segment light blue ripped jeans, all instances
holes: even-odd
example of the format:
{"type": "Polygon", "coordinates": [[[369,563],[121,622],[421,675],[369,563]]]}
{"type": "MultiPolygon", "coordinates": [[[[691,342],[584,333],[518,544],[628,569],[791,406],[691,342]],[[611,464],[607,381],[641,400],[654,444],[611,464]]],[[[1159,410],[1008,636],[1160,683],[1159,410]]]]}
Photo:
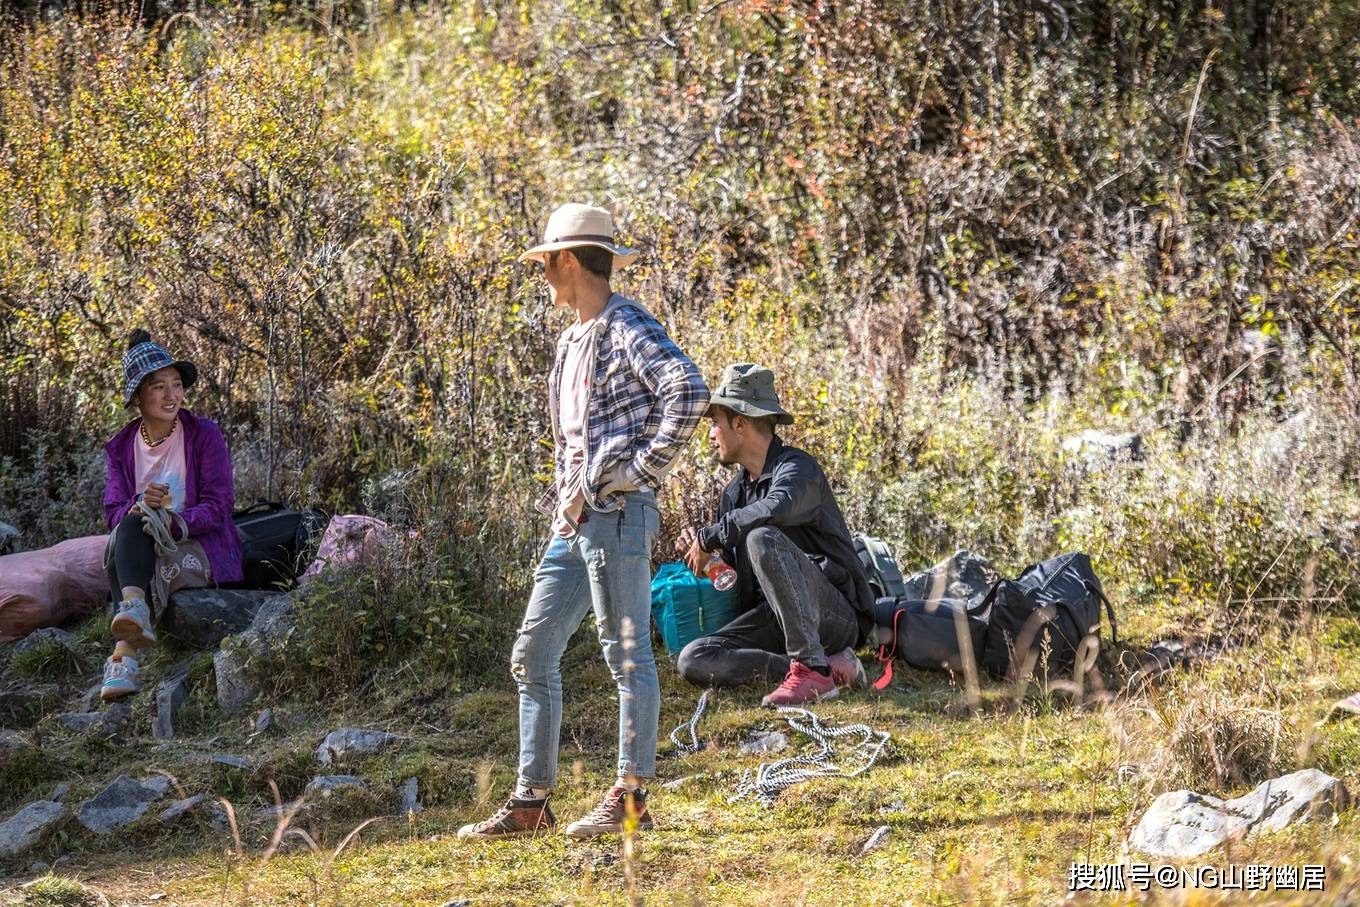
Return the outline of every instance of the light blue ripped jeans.
{"type": "Polygon", "coordinates": [[[535,574],[535,583],[512,654],[512,673],[519,687],[520,785],[550,789],[556,782],[562,704],[561,655],[589,609],[593,608],[603,653],[619,690],[618,775],[646,780],[654,777],[660,692],[650,636],[650,555],[659,525],[659,511],[652,493],[629,493],[622,508],[608,514],[589,510],[577,534],[569,539],[553,537],[535,574]]]}

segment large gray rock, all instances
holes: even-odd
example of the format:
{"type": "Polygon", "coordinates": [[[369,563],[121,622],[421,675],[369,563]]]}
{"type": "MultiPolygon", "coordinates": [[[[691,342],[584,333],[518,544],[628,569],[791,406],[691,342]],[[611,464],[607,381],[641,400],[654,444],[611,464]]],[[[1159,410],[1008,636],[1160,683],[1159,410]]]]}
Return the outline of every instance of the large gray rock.
{"type": "Polygon", "coordinates": [[[157,739],[172,739],[176,736],[175,722],[178,711],[188,697],[190,690],[189,680],[187,674],[179,674],[160,684],[156,696],[156,715],[153,721],[153,736],[157,739]]]}
{"type": "Polygon", "coordinates": [[[1099,472],[1114,463],[1141,461],[1146,458],[1142,436],[1137,433],[1109,433],[1096,430],[1086,430],[1078,435],[1064,439],[1062,450],[1091,472],[1099,472]]]}
{"type": "Polygon", "coordinates": [[[405,780],[400,788],[401,798],[401,815],[408,815],[412,813],[422,812],[423,808],[419,798],[419,782],[417,777],[410,777],[405,780]]]}
{"type": "Polygon", "coordinates": [[[0,825],[0,857],[11,857],[40,842],[45,835],[66,818],[67,810],[62,804],[51,801],[38,801],[28,805],[0,825]]]}
{"type": "Polygon", "coordinates": [[[1151,805],[1131,834],[1129,844],[1135,849],[1152,855],[1183,858],[1199,856],[1226,843],[1262,831],[1278,831],[1299,819],[1314,815],[1328,815],[1347,806],[1347,793],[1341,781],[1315,769],[1306,769],[1262,783],[1247,795],[1226,801],[1186,790],[1163,793],[1151,805]]]}
{"type": "Polygon", "coordinates": [[[328,775],[326,776],[316,776],[309,782],[304,791],[304,795],[308,797],[327,797],[334,791],[346,788],[366,788],[366,782],[361,778],[351,775],[328,775]]]}
{"type": "Polygon", "coordinates": [[[55,719],[60,726],[74,733],[103,737],[107,739],[120,735],[126,726],[131,714],[131,708],[126,702],[116,702],[109,705],[106,709],[99,711],[64,713],[57,715],[55,719]]]}
{"type": "Polygon", "coordinates": [[[905,579],[906,597],[924,600],[952,599],[966,603],[968,607],[976,606],[984,599],[999,576],[994,567],[985,558],[966,550],[961,549],[928,570],[911,575],[905,579]]]}
{"type": "Polygon", "coordinates": [[[136,781],[125,775],[120,775],[114,782],[94,797],[81,804],[77,816],[79,822],[89,830],[98,834],[104,834],[130,824],[140,818],[152,804],[164,797],[170,787],[170,780],[164,776],[153,776],[141,782],[136,781]]]}
{"type": "Polygon", "coordinates": [[[258,684],[252,674],[250,665],[252,654],[245,645],[229,644],[214,655],[213,661],[216,686],[216,697],[219,710],[225,715],[237,715],[243,713],[260,692],[258,684]]]}
{"type": "Polygon", "coordinates": [[[405,741],[407,738],[379,730],[347,728],[337,730],[328,734],[316,751],[317,760],[324,765],[332,765],[375,753],[395,744],[405,741]]]}
{"type": "Polygon", "coordinates": [[[20,531],[12,525],[4,522],[0,522],[0,555],[10,554],[16,551],[19,543],[20,535],[20,531]]]}
{"type": "Polygon", "coordinates": [[[163,623],[166,632],[187,645],[200,649],[210,649],[217,646],[225,637],[246,631],[267,600],[280,596],[277,591],[202,588],[182,590],[172,595],[163,623]]]}
{"type": "Polygon", "coordinates": [[[68,631],[55,627],[45,627],[31,632],[18,642],[13,649],[13,655],[19,655],[40,647],[52,644],[58,644],[72,653],[76,652],[76,641],[74,636],[68,631]]]}

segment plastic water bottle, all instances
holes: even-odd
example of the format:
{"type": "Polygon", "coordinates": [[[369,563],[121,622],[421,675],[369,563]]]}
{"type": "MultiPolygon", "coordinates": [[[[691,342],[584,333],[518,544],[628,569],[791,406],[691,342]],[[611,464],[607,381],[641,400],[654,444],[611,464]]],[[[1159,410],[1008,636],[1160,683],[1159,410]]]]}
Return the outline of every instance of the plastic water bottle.
{"type": "Polygon", "coordinates": [[[727,591],[735,585],[737,578],[737,574],[734,568],[727,564],[719,553],[713,552],[705,568],[705,572],[710,580],[713,587],[716,591],[727,591]]]}

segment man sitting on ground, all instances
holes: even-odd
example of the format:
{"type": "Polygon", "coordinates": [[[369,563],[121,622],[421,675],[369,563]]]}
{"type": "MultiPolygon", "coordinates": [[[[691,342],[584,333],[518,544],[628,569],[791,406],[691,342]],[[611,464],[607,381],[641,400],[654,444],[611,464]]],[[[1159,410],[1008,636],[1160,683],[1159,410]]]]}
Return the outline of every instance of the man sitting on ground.
{"type": "Polygon", "coordinates": [[[679,670],[686,679],[700,685],[728,686],[784,679],[761,703],[770,707],[794,705],[836,696],[838,686],[863,686],[866,675],[853,650],[863,643],[873,627],[873,597],[845,522],[822,468],[810,454],[782,443],[774,426],[792,424],[794,420],[779,404],[772,371],[759,365],[741,364],[728,367],[707,411],[712,421],[709,436],[721,464],[740,467],[722,494],[714,524],[684,529],[678,543],[688,566],[700,576],[715,551],[738,572],[735,593],[743,613],[716,633],[690,641],[679,656],[679,670]]]}

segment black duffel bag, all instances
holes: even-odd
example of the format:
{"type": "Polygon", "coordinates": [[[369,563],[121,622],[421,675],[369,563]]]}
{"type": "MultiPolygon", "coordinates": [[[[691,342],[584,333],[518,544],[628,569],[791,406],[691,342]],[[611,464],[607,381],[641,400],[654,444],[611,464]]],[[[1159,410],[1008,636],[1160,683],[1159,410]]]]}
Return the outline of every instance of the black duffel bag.
{"type": "Polygon", "coordinates": [[[875,604],[875,622],[881,627],[892,628],[890,641],[880,645],[878,660],[884,665],[884,673],[874,685],[883,690],[892,680],[892,658],[899,658],[916,668],[962,672],[966,663],[974,663],[982,647],[988,623],[978,616],[986,607],[985,603],[969,609],[966,602],[945,598],[929,601],[902,596],[879,598],[875,604]]]}
{"type": "Polygon", "coordinates": [[[327,516],[319,510],[292,510],[279,503],[261,500],[233,514],[233,520],[243,539],[243,578],[239,587],[261,589],[290,589],[296,585],[297,578],[310,562],[327,523],[327,516]]]}
{"type": "Polygon", "coordinates": [[[1072,673],[1081,641],[1093,635],[1096,654],[1099,649],[1103,608],[1109,617],[1112,642],[1117,643],[1117,623],[1113,610],[1093,570],[1088,554],[1070,553],[1027,567],[1016,580],[1000,580],[982,604],[991,608],[979,664],[992,675],[1014,681],[1032,660],[1034,672],[1043,678],[1072,673]]]}

